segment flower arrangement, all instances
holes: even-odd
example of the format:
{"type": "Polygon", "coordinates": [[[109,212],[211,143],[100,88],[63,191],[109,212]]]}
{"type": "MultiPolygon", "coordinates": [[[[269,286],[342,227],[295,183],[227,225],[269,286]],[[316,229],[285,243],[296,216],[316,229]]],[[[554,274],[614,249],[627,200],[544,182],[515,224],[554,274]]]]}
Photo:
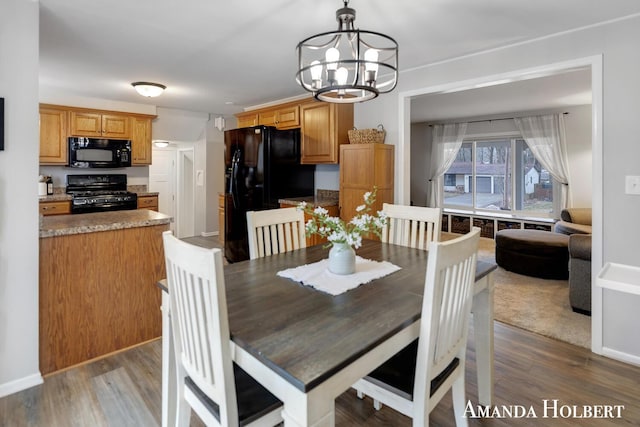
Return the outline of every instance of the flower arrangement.
{"type": "Polygon", "coordinates": [[[328,211],[322,207],[314,207],[310,206],[305,202],[299,203],[298,208],[311,216],[305,226],[307,236],[314,234],[327,238],[331,246],[335,243],[345,243],[357,249],[362,245],[362,234],[372,232],[380,238],[382,228],[388,221],[386,214],[379,210],[375,216],[370,214],[372,205],[375,201],[377,189],[375,186],[373,191],[364,193],[364,204],[360,205],[356,208],[357,214],[350,221],[346,223],[338,217],[333,217],[328,215],[328,211]]]}

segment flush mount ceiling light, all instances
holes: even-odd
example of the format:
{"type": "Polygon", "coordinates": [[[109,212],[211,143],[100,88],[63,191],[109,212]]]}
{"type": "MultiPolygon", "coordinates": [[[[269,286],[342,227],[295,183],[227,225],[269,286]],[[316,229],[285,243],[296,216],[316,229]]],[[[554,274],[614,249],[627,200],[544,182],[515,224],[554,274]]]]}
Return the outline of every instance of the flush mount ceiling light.
{"type": "Polygon", "coordinates": [[[154,140],[153,143],[156,147],[161,148],[165,148],[169,146],[170,144],[170,142],[169,141],[161,140],[154,140]]]}
{"type": "Polygon", "coordinates": [[[397,84],[398,62],[398,44],[392,37],[376,32],[354,29],[355,10],[348,7],[349,0],[343,0],[344,6],[336,11],[336,19],[338,23],[338,30],[314,35],[300,42],[297,46],[298,61],[297,82],[306,90],[313,93],[316,99],[328,102],[341,103],[351,103],[360,102],[375,98],[380,94],[392,91],[397,84]]]}
{"type": "Polygon", "coordinates": [[[146,97],[156,97],[162,94],[167,87],[161,84],[148,82],[135,82],[131,84],[139,94],[146,97]]]}

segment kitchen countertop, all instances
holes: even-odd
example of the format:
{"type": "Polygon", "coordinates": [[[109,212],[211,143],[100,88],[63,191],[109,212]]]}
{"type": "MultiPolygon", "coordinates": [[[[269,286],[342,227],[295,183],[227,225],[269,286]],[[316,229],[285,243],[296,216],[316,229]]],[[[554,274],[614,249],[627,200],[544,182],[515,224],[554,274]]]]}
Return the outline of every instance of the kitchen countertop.
{"type": "Polygon", "coordinates": [[[285,204],[295,206],[302,202],[306,202],[311,205],[321,207],[338,206],[339,202],[337,198],[329,197],[330,198],[319,196],[306,196],[308,197],[286,198],[277,200],[281,204],[285,204]]]}
{"type": "Polygon", "coordinates": [[[126,210],[68,215],[60,215],[46,216],[42,217],[42,223],[39,233],[40,238],[97,232],[140,227],[152,226],[166,224],[172,222],[173,218],[167,215],[153,211],[142,209],[140,210],[126,210]]]}

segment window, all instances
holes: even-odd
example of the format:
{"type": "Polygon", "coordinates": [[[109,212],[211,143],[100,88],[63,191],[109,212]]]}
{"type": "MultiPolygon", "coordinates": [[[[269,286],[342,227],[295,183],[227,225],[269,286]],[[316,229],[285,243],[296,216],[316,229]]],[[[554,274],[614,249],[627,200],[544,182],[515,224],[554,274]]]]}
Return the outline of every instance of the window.
{"type": "Polygon", "coordinates": [[[525,213],[529,215],[548,216],[553,210],[553,179],[535,158],[524,140],[520,138],[501,138],[470,141],[464,142],[454,162],[444,176],[444,205],[451,208],[489,211],[498,210],[504,213],[525,213]]]}

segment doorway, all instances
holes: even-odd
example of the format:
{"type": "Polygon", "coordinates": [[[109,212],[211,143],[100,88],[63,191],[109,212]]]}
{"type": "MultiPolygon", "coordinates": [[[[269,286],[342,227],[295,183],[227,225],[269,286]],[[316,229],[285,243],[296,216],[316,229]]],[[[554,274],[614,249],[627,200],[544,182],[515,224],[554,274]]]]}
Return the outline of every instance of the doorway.
{"type": "Polygon", "coordinates": [[[602,105],[602,75],[603,71],[602,56],[593,56],[544,66],[464,81],[451,83],[399,93],[399,126],[398,165],[397,184],[399,204],[410,204],[410,154],[411,132],[411,99],[421,95],[444,93],[451,93],[493,82],[507,81],[511,82],[525,79],[529,76],[545,74],[549,75],[580,67],[588,67],[591,72],[592,96],[592,189],[592,221],[593,225],[592,244],[592,291],[591,348],[595,353],[602,354],[602,290],[594,285],[595,278],[602,267],[603,261],[603,154],[602,105]]]}
{"type": "Polygon", "coordinates": [[[177,192],[177,221],[176,234],[178,238],[191,237],[195,235],[195,159],[194,148],[181,148],[177,150],[177,178],[176,182],[177,192]]]}

